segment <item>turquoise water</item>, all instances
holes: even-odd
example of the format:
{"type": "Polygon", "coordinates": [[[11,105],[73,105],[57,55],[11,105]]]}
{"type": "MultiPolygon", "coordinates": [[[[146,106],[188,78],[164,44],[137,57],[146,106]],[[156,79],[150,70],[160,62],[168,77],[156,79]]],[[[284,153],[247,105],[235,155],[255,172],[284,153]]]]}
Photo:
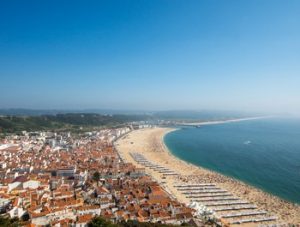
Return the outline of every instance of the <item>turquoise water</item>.
{"type": "Polygon", "coordinates": [[[222,124],[201,126],[200,128],[184,128],[167,134],[164,139],[167,146],[174,155],[181,159],[202,167],[216,171],[243,181],[287,200],[300,204],[300,119],[263,119],[222,124]]]}

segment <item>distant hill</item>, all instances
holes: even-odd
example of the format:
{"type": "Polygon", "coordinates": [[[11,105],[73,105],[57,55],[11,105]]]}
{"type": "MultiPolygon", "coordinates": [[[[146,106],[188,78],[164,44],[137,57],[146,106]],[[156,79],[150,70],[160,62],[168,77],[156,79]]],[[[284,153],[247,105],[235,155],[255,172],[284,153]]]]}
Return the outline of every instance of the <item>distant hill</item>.
{"type": "Polygon", "coordinates": [[[10,109],[0,109],[0,115],[13,116],[39,116],[46,115],[69,114],[89,114],[94,113],[92,114],[107,115],[134,115],[132,116],[145,115],[152,116],[158,119],[184,119],[207,120],[237,117],[257,116],[262,114],[251,113],[232,111],[223,111],[215,110],[217,111],[207,110],[180,110],[158,111],[132,110],[127,110],[105,109],[94,109],[62,110],[64,109],[58,110],[53,109],[47,110],[29,109],[15,108],[10,109]]]}
{"type": "Polygon", "coordinates": [[[97,114],[75,113],[71,113],[69,114],[43,115],[39,116],[4,116],[0,117],[0,132],[18,132],[26,130],[27,131],[43,130],[66,129],[75,129],[81,127],[96,127],[103,126],[112,127],[128,123],[128,122],[137,121],[149,120],[153,117],[145,115],[103,115],[97,114]]]}
{"type": "Polygon", "coordinates": [[[77,109],[65,109],[67,110],[61,109],[35,109],[15,108],[11,108],[7,109],[0,109],[0,115],[21,116],[31,116],[52,115],[60,114],[77,113],[87,113],[85,114],[92,113],[104,115],[116,115],[114,114],[123,115],[139,115],[148,114],[148,112],[147,111],[135,110],[125,110],[105,109],[81,109],[75,110],[77,109]]]}
{"type": "MultiPolygon", "coordinates": [[[[132,121],[167,120],[175,121],[177,120],[190,122],[197,121],[223,120],[230,119],[257,116],[254,114],[250,114],[228,111],[159,111],[146,113],[141,111],[139,113],[135,112],[130,113],[125,111],[121,114],[119,114],[120,111],[105,111],[110,114],[100,113],[85,113],[86,110],[70,113],[66,110],[39,110],[17,109],[9,109],[3,110],[0,110],[0,132],[13,132],[43,130],[66,129],[77,129],[81,127],[98,127],[102,126],[111,127],[122,125],[132,121]]],[[[95,112],[100,110],[89,110],[95,112]]]]}

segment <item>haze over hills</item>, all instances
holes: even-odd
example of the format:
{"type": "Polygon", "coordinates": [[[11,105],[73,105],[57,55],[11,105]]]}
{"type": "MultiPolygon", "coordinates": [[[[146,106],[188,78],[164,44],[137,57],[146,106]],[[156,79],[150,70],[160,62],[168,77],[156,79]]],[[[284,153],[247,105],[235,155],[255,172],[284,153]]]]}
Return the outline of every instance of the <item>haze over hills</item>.
{"type": "Polygon", "coordinates": [[[182,111],[155,111],[151,112],[141,111],[111,110],[103,110],[99,109],[91,110],[41,110],[19,109],[2,109],[0,112],[0,130],[3,132],[19,132],[25,130],[58,130],[65,129],[72,130],[77,129],[80,127],[101,127],[103,126],[108,127],[119,126],[130,122],[141,121],[154,122],[156,123],[161,120],[168,121],[183,121],[187,122],[202,121],[207,121],[222,120],[257,116],[261,116],[261,115],[250,113],[245,113],[230,111],[182,111]]]}
{"type": "Polygon", "coordinates": [[[1,109],[0,110],[0,115],[4,115],[25,116],[29,116],[50,115],[62,114],[71,113],[94,113],[106,115],[115,114],[143,114],[147,113],[145,111],[133,110],[125,110],[105,109],[37,109],[17,108],[5,108],[1,109]]]}
{"type": "Polygon", "coordinates": [[[109,109],[36,109],[14,108],[10,108],[8,109],[0,109],[0,115],[17,116],[32,116],[51,115],[73,113],[92,113],[104,115],[145,115],[154,116],[159,118],[170,119],[189,119],[202,120],[216,118],[241,117],[253,116],[266,115],[270,113],[247,112],[237,111],[211,110],[160,110],[149,111],[143,110],[109,109]]]}

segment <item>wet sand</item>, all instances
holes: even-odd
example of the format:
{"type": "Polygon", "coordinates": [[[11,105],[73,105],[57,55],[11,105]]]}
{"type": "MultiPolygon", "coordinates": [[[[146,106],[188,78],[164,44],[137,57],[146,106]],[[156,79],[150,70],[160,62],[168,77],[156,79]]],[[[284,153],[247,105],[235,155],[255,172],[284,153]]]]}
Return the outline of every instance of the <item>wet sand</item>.
{"type": "Polygon", "coordinates": [[[142,154],[150,161],[161,165],[180,174],[180,177],[167,177],[164,180],[161,174],[146,167],[146,172],[162,185],[181,202],[189,203],[189,200],[176,190],[173,185],[183,182],[208,183],[215,183],[220,187],[227,190],[231,193],[258,206],[259,209],[266,210],[271,215],[278,216],[278,222],[300,224],[300,206],[290,203],[270,194],[266,193],[261,190],[248,185],[244,183],[220,174],[185,162],[177,158],[170,153],[163,141],[164,135],[174,130],[169,128],[153,128],[149,129],[144,129],[136,130],[119,139],[115,144],[118,151],[125,161],[133,163],[137,166],[143,168],[143,166],[139,165],[129,154],[129,152],[136,152],[142,154]]]}

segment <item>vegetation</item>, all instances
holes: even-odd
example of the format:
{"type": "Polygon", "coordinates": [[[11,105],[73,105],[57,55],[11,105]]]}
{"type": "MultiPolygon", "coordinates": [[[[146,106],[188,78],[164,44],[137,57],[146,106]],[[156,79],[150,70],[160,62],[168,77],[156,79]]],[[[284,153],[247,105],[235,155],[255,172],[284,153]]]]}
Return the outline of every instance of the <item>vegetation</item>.
{"type": "Polygon", "coordinates": [[[19,220],[15,218],[11,219],[0,215],[0,226],[3,227],[16,227],[20,226],[20,224],[19,220]]]}
{"type": "MultiPolygon", "coordinates": [[[[142,222],[135,221],[131,220],[127,221],[123,221],[115,224],[101,217],[95,217],[89,224],[88,222],[88,227],[173,227],[176,225],[171,225],[158,223],[142,222]]],[[[181,226],[189,226],[185,224],[184,224],[181,226]]]]}
{"type": "Polygon", "coordinates": [[[150,114],[118,114],[110,115],[106,114],[90,113],[85,112],[83,113],[78,112],[70,113],[54,111],[38,110],[14,109],[2,110],[0,108],[0,133],[17,133],[23,131],[50,130],[68,130],[74,132],[81,132],[85,129],[90,130],[94,127],[114,127],[126,124],[126,123],[135,121],[158,120],[184,121],[189,122],[215,120],[223,120],[253,116],[257,116],[259,115],[227,111],[164,111],[154,112],[150,114]]]}
{"type": "Polygon", "coordinates": [[[118,225],[114,224],[111,222],[101,217],[97,217],[93,218],[91,222],[88,223],[88,227],[118,227],[118,225]]]}
{"type": "Polygon", "coordinates": [[[24,131],[49,130],[65,130],[63,129],[74,131],[79,130],[83,127],[112,127],[128,123],[128,122],[146,120],[150,119],[150,116],[144,115],[111,115],[89,114],[73,113],[71,114],[43,115],[41,116],[4,116],[0,117],[0,133],[14,133],[24,131]]]}
{"type": "Polygon", "coordinates": [[[97,181],[97,186],[99,183],[100,178],[100,174],[98,171],[93,174],[92,178],[96,183],[97,181]]]}
{"type": "Polygon", "coordinates": [[[123,221],[117,224],[118,227],[175,227],[175,225],[167,224],[156,223],[146,222],[141,222],[130,220],[128,221],[123,221]]]}

